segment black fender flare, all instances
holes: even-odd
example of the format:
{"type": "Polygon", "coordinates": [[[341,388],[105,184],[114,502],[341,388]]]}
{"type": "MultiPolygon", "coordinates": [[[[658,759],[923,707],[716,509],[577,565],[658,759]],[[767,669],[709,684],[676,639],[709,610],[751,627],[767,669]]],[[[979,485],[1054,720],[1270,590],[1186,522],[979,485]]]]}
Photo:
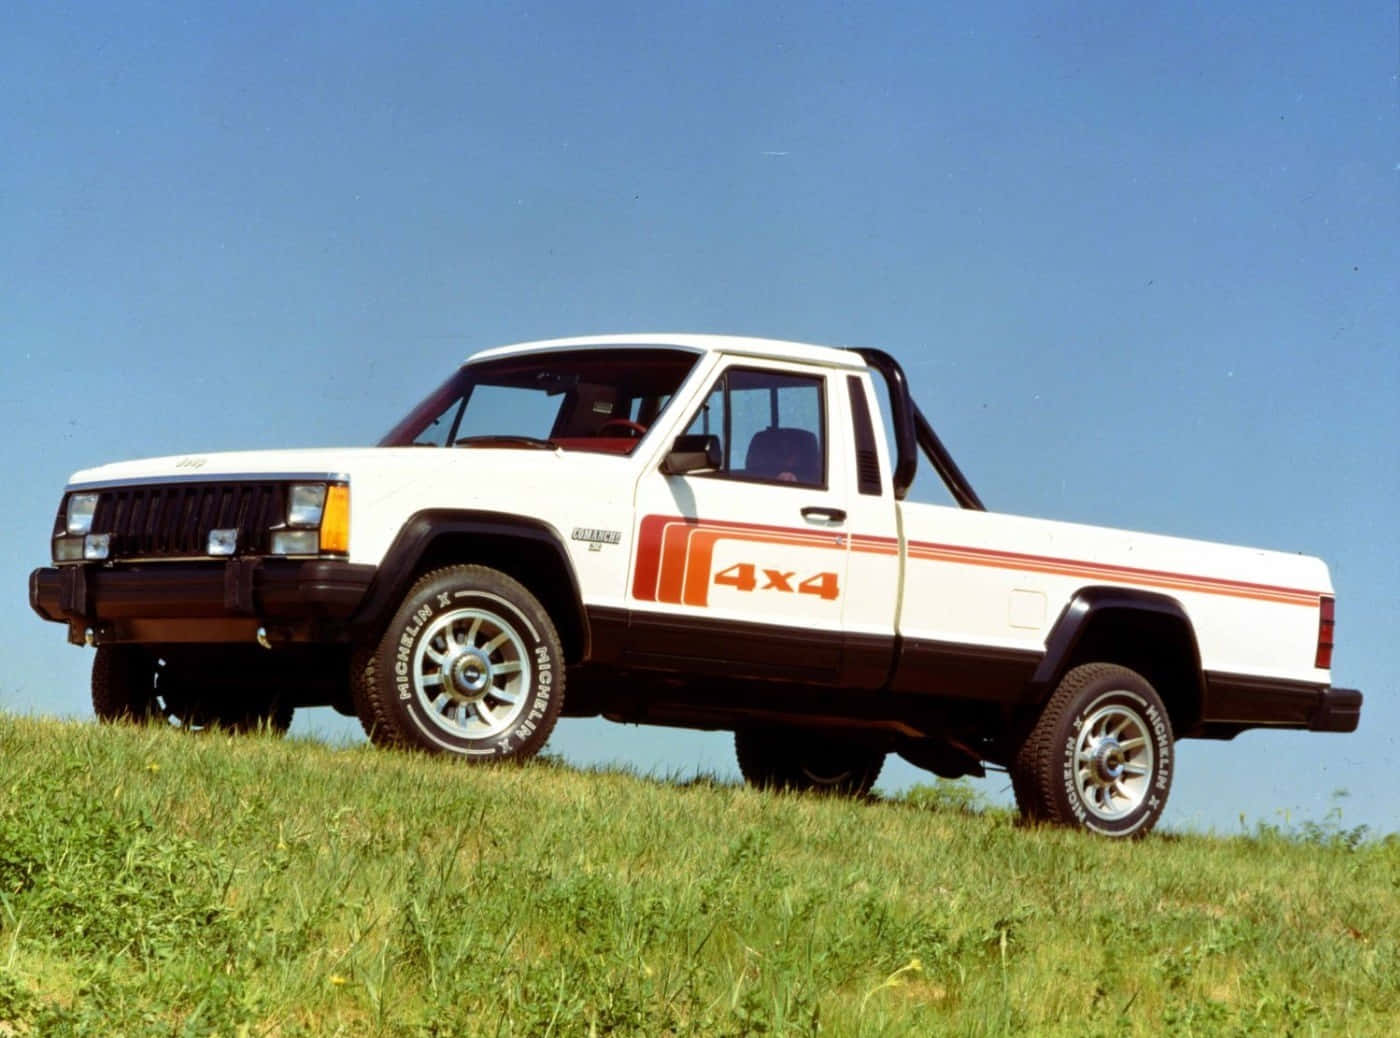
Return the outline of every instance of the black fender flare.
{"type": "Polygon", "coordinates": [[[1203,674],[1195,631],[1188,614],[1180,602],[1169,595],[1132,588],[1111,586],[1090,586],[1079,589],[1062,611],[1046,639],[1045,652],[1032,677],[1029,686],[1035,700],[1042,701],[1050,694],[1068,669],[1068,665],[1096,617],[1112,612],[1126,612],[1152,615],[1179,623],[1189,644],[1190,657],[1183,662],[1195,682],[1198,699],[1204,690],[1203,674]]]}
{"type": "Polygon", "coordinates": [[[590,646],[590,631],[578,580],[562,538],[555,528],[543,521],[514,514],[472,510],[428,509],[414,514],[405,522],[384,556],[366,593],[349,626],[356,630],[377,632],[383,629],[420,573],[422,561],[443,536],[484,536],[528,541],[543,547],[554,556],[567,581],[563,594],[573,611],[571,617],[554,618],[557,626],[565,621],[576,622],[578,659],[587,659],[590,646]]]}

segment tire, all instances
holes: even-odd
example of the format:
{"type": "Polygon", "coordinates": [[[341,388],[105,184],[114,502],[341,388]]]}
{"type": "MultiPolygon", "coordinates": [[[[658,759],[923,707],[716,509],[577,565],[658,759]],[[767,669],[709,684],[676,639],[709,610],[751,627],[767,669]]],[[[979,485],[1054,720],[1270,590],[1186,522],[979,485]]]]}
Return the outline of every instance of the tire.
{"type": "Polygon", "coordinates": [[[1153,828],[1165,807],[1175,766],[1171,723],[1162,701],[1150,683],[1134,670],[1113,664],[1093,663],[1075,667],[1064,676],[1019,750],[1011,772],[1018,806],[1026,819],[1082,828],[1112,837],[1142,836],[1153,828]]]}
{"type": "Polygon", "coordinates": [[[457,755],[476,761],[527,759],[543,748],[560,714],[564,692],[563,652],[555,626],[537,599],[521,584],[501,572],[477,564],[443,568],[425,574],[412,586],[377,644],[360,649],[354,657],[355,705],[365,732],[374,743],[457,755]]]}
{"type": "Polygon", "coordinates": [[[859,797],[867,795],[874,786],[886,758],[885,752],[804,732],[785,729],[742,729],[735,732],[735,745],[740,771],[747,783],[755,788],[827,793],[859,797]]]}
{"type": "Polygon", "coordinates": [[[193,731],[217,727],[241,733],[264,729],[283,735],[289,727],[294,713],[289,699],[273,691],[251,692],[213,683],[203,685],[187,667],[183,671],[155,653],[132,645],[100,646],[95,653],[92,674],[92,701],[97,718],[105,723],[162,724],[193,731]]]}

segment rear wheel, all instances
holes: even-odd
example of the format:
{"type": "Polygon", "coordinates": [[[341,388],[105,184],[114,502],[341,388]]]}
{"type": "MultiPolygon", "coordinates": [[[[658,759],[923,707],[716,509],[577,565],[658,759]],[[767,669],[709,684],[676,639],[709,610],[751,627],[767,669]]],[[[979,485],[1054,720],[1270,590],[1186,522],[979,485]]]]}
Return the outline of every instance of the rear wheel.
{"type": "Polygon", "coordinates": [[[735,744],[740,770],[746,781],[756,788],[827,792],[840,795],[863,796],[873,788],[885,760],[885,752],[798,730],[761,728],[735,731],[735,744]]]}
{"type": "Polygon", "coordinates": [[[240,687],[228,674],[220,673],[201,680],[200,669],[187,658],[178,664],[149,649],[130,645],[110,645],[97,648],[92,671],[92,698],[95,714],[102,722],[157,723],[194,731],[217,727],[243,732],[266,728],[281,735],[289,728],[294,711],[289,698],[265,687],[240,687]]]}
{"type": "Polygon", "coordinates": [[[1012,768],[1013,785],[1018,805],[1026,818],[1083,828],[1114,837],[1143,835],[1155,825],[1166,804],[1175,763],[1171,724],[1163,703],[1151,684],[1135,671],[1114,664],[1094,663],[1076,667],[1065,675],[1023,743],[1012,768]]]}
{"type": "Polygon", "coordinates": [[[431,571],[414,583],[379,642],[355,655],[355,706],[367,735],[377,744],[405,746],[479,760],[528,758],[542,749],[560,713],[564,690],[563,654],[555,627],[539,601],[515,579],[484,566],[462,565],[431,571]]]}

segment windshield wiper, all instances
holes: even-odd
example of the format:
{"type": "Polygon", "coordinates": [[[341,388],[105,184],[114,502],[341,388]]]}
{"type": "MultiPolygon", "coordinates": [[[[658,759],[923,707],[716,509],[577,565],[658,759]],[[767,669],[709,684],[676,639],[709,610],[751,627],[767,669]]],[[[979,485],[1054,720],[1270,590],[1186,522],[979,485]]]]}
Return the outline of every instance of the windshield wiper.
{"type": "Polygon", "coordinates": [[[522,435],[476,435],[463,437],[453,441],[453,446],[498,447],[528,447],[534,449],[555,450],[556,446],[551,440],[522,435]]]}

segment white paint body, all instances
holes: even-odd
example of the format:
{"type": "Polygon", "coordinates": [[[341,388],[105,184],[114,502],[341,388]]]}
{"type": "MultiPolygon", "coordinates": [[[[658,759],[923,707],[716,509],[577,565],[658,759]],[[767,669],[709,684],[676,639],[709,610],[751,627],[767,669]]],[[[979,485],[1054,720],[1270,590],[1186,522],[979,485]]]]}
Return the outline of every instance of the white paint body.
{"type": "Polygon", "coordinates": [[[557,340],[487,351],[472,360],[538,350],[671,345],[696,351],[699,362],[631,456],[559,450],[374,448],[220,453],[123,462],[75,473],[69,488],[146,482],[153,479],[292,476],[347,478],[351,487],[350,562],[378,564],[408,518],[425,509],[483,510],[531,517],[552,526],[567,549],[586,606],[881,635],[1011,649],[1041,650],[1057,617],[1078,589],[1092,585],[1122,585],[1169,595],[1181,603],[1195,629],[1204,670],[1325,684],[1329,673],[1314,666],[1320,599],[1333,593],[1326,566],[1316,558],[1031,518],[895,501],[890,488],[891,459],[877,434],[883,493],[877,497],[857,493],[847,377],[861,379],[878,430],[883,421],[870,372],[856,354],[838,349],[729,337],[650,335],[557,340]],[[733,363],[817,375],[826,380],[827,488],[732,481],[703,474],[663,476],[659,465],[721,370],[733,363]],[[835,574],[836,596],[771,588],[742,591],[713,577],[743,563],[790,576],[791,585],[821,574],[835,574]],[[648,544],[687,569],[676,595],[639,593],[639,560],[648,544]],[[675,523],[650,542],[646,533],[669,517],[722,524],[706,536],[710,565],[691,569],[696,529],[675,523]],[[843,509],[845,522],[803,518],[803,507],[843,509]],[[575,538],[575,531],[616,531],[617,544],[575,538]]]}

